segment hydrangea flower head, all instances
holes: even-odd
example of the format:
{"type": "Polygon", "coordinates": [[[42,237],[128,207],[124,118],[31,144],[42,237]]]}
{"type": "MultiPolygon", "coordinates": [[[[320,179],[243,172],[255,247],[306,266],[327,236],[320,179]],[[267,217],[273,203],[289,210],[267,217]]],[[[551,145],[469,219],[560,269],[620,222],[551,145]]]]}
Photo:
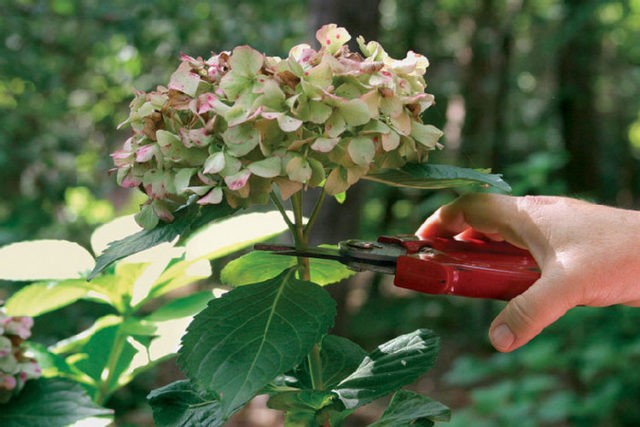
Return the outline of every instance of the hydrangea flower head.
{"type": "Polygon", "coordinates": [[[31,336],[31,329],[33,325],[33,319],[29,317],[23,316],[15,317],[9,316],[0,309],[0,403],[6,403],[14,395],[19,393],[29,379],[37,378],[41,376],[41,370],[38,364],[34,359],[27,356],[24,352],[23,343],[25,339],[31,336]]]}
{"type": "Polygon", "coordinates": [[[131,111],[126,123],[134,133],[112,156],[120,186],[141,188],[149,198],[137,217],[142,226],[153,227],[158,220],[171,221],[175,210],[186,203],[217,204],[225,200],[232,206],[266,202],[275,186],[284,199],[305,188],[323,186],[330,196],[343,192],[368,173],[426,161],[430,151],[439,147],[440,129],[422,122],[422,114],[435,100],[427,93],[424,75],[429,64],[424,56],[410,51],[402,60],[391,59],[379,43],[358,38],[360,53],[351,52],[346,44],[352,38],[344,28],[329,23],[315,33],[321,48],[317,50],[306,44],[294,45],[287,58],[267,56],[248,46],[239,46],[229,52],[222,52],[205,59],[182,55],[180,64],[165,86],[148,93],[138,91],[130,106],[131,111]]]}

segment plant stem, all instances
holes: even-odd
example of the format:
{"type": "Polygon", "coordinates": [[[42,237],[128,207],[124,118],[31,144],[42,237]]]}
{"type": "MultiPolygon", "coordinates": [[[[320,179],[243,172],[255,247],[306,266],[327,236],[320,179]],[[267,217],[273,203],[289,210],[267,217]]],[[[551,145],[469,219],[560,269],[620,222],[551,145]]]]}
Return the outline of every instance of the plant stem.
{"type": "Polygon", "coordinates": [[[323,186],[318,199],[310,217],[308,222],[305,227],[304,231],[308,238],[311,229],[315,223],[317,219],[319,213],[323,205],[324,199],[325,201],[325,196],[326,192],[323,186]]]}
{"type": "Polygon", "coordinates": [[[126,339],[126,334],[122,333],[123,329],[123,326],[127,319],[125,314],[117,328],[114,339],[114,342],[111,348],[107,362],[102,371],[107,370],[107,375],[104,380],[101,378],[98,384],[97,390],[94,401],[99,405],[104,405],[111,394],[111,385],[114,380],[116,365],[122,353],[126,339]]]}
{"type": "MultiPolygon", "coordinates": [[[[308,244],[309,233],[322,204],[322,199],[324,199],[324,190],[321,194],[321,199],[317,202],[309,222],[305,225],[303,222],[303,214],[302,210],[303,206],[302,193],[299,192],[292,196],[292,205],[294,213],[295,225],[295,230],[294,239],[297,248],[306,248],[308,244]]],[[[312,386],[316,390],[320,390],[324,389],[322,377],[322,364],[319,345],[316,342],[307,357],[312,386]]],[[[299,275],[302,280],[310,281],[310,267],[308,258],[298,257],[298,261],[299,275]]]]}
{"type": "MultiPolygon", "coordinates": [[[[298,192],[292,196],[292,204],[294,215],[295,226],[294,239],[296,248],[301,249],[306,249],[308,245],[308,235],[306,232],[302,211],[303,207],[302,192],[298,192]]],[[[299,277],[301,280],[310,281],[310,273],[309,258],[298,257],[298,263],[299,277]]]]}
{"type": "Polygon", "coordinates": [[[291,233],[294,235],[296,234],[296,230],[295,226],[291,221],[287,214],[285,209],[277,195],[273,192],[271,192],[270,197],[273,203],[281,214],[291,233]]]}

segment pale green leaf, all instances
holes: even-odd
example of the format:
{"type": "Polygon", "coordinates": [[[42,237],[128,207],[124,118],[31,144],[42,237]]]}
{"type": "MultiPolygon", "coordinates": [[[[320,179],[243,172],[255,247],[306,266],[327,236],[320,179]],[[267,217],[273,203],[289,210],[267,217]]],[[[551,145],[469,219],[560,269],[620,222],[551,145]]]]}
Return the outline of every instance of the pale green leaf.
{"type": "Polygon", "coordinates": [[[63,240],[35,240],[13,243],[0,248],[0,280],[17,281],[29,281],[58,279],[59,280],[80,278],[93,268],[95,263],[92,255],[85,249],[76,243],[63,240]]]}
{"type": "Polygon", "coordinates": [[[203,310],[207,304],[214,296],[211,291],[203,291],[189,295],[171,300],[171,301],[155,310],[151,314],[145,318],[146,321],[155,322],[170,320],[194,315],[203,310]]]}
{"type": "Polygon", "coordinates": [[[8,315],[13,316],[26,316],[35,317],[53,310],[69,305],[86,296],[90,289],[85,280],[68,280],[60,282],[56,281],[40,282],[29,285],[22,288],[13,294],[6,302],[4,307],[8,315]]]}
{"type": "Polygon", "coordinates": [[[397,390],[401,387],[411,383],[431,368],[435,361],[439,347],[439,339],[431,330],[421,329],[411,333],[399,336],[381,345],[367,356],[353,373],[339,383],[334,389],[347,409],[356,408],[397,390]]]}
{"type": "Polygon", "coordinates": [[[165,242],[171,242],[180,236],[184,238],[192,231],[209,222],[229,216],[237,211],[224,203],[216,205],[206,205],[202,207],[193,204],[176,211],[174,221],[170,223],[159,223],[155,228],[138,232],[123,239],[112,242],[104,252],[96,261],[95,268],[88,276],[90,280],[115,261],[165,242]]]}
{"type": "MultiPolygon", "coordinates": [[[[221,281],[226,285],[235,286],[242,286],[266,280],[279,275],[282,271],[295,266],[297,261],[295,257],[284,256],[262,251],[253,251],[226,264],[220,274],[221,281]]],[[[310,259],[311,281],[321,286],[336,283],[351,276],[356,273],[336,261],[321,259],[310,259]]]]}
{"type": "Polygon", "coordinates": [[[335,313],[335,303],[323,289],[314,284],[295,279],[295,270],[289,270],[268,281],[235,289],[216,299],[211,300],[207,308],[196,316],[183,339],[178,361],[184,373],[202,389],[214,392],[220,396],[223,415],[227,416],[245,403],[277,376],[290,369],[306,355],[332,324],[335,313]]]}

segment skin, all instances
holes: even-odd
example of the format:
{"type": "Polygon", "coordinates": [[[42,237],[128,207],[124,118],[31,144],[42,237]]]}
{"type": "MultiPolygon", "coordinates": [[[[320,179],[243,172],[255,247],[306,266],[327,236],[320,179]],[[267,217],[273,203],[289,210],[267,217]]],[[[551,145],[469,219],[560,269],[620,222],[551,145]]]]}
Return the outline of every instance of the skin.
{"type": "Polygon", "coordinates": [[[490,194],[468,194],[441,208],[426,220],[416,234],[424,238],[440,236],[445,237],[455,236],[460,239],[479,238],[502,240],[529,250],[541,269],[541,277],[526,291],[509,302],[493,321],[489,330],[489,338],[497,351],[508,352],[524,345],[572,308],[579,305],[598,307],[620,304],[640,307],[640,212],[603,206],[563,197],[530,196],[518,197],[490,194]]]}

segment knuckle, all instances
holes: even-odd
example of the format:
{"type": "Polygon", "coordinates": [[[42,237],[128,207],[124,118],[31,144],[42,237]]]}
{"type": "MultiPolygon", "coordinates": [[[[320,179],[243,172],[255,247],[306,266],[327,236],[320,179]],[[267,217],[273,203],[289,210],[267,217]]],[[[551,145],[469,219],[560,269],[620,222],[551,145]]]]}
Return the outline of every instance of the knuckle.
{"type": "Polygon", "coordinates": [[[507,321],[516,333],[534,329],[536,324],[536,317],[532,305],[528,303],[525,295],[519,295],[510,302],[510,308],[506,314],[506,319],[507,321]]]}

